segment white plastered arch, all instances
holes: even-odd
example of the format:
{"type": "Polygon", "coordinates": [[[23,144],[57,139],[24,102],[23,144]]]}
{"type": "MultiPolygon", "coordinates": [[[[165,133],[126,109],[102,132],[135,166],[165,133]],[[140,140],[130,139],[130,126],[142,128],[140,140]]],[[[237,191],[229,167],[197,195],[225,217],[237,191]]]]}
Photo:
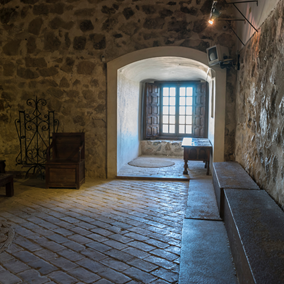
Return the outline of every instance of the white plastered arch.
{"type": "MultiPolygon", "coordinates": [[[[183,47],[175,47],[156,47],[139,50],[119,57],[107,63],[107,178],[114,178],[117,174],[117,158],[118,154],[117,143],[117,131],[118,129],[117,118],[118,90],[117,92],[118,82],[118,71],[122,68],[130,64],[146,59],[164,57],[175,57],[189,59],[208,67],[209,70],[206,53],[194,49],[183,47]]],[[[226,86],[226,70],[217,67],[212,70],[213,76],[208,78],[210,96],[209,101],[214,104],[210,111],[208,127],[209,125],[208,136],[213,146],[212,157],[211,161],[220,162],[224,160],[225,123],[225,108],[226,86]],[[213,101],[212,98],[212,80],[214,82],[213,101]],[[211,111],[213,111],[213,115],[211,117],[211,111]]]]}

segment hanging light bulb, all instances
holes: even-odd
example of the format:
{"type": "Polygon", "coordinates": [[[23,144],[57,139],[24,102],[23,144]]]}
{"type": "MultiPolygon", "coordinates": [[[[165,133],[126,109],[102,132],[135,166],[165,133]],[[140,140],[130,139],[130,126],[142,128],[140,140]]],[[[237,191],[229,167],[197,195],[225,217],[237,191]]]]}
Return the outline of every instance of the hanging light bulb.
{"type": "Polygon", "coordinates": [[[211,9],[209,21],[208,20],[209,24],[213,25],[214,24],[214,20],[219,17],[220,13],[220,12],[217,6],[218,5],[218,1],[213,1],[211,9]]]}

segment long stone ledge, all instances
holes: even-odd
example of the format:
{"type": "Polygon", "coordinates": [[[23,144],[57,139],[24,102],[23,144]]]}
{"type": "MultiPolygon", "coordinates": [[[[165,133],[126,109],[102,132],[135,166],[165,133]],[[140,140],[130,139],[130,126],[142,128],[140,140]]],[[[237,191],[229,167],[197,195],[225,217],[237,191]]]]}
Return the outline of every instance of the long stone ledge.
{"type": "Polygon", "coordinates": [[[226,189],[224,192],[225,197],[224,212],[224,217],[225,225],[228,235],[234,261],[240,284],[244,283],[249,284],[251,283],[256,284],[284,283],[284,275],[283,271],[284,263],[283,253],[284,243],[284,213],[269,195],[266,191],[260,190],[226,189]]]}
{"type": "Polygon", "coordinates": [[[258,186],[252,179],[247,172],[243,169],[241,165],[236,162],[214,162],[213,165],[213,173],[212,171],[213,179],[213,184],[220,214],[220,217],[223,218],[224,204],[224,191],[229,188],[239,189],[252,190],[259,190],[258,186]]]}

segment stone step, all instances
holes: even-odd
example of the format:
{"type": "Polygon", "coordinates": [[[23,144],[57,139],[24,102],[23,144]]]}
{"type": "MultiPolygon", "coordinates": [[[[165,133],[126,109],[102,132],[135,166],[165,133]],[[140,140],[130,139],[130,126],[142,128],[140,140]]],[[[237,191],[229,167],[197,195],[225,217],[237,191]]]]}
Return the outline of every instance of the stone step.
{"type": "Polygon", "coordinates": [[[185,216],[186,219],[193,219],[216,220],[221,220],[218,209],[216,199],[212,182],[212,177],[196,180],[190,180],[189,185],[187,205],[185,216]]]}
{"type": "Polygon", "coordinates": [[[236,268],[240,283],[253,284],[276,284],[284,283],[284,213],[267,193],[262,190],[258,190],[226,189],[225,194],[224,215],[224,219],[236,268]]]}
{"type": "Polygon", "coordinates": [[[182,242],[180,263],[179,284],[198,284],[202,283],[219,284],[231,284],[238,283],[237,280],[228,241],[226,230],[223,222],[217,221],[198,220],[190,219],[184,219],[182,238],[182,242]]]}
{"type": "Polygon", "coordinates": [[[117,174],[116,179],[131,180],[151,180],[168,181],[188,181],[189,179],[189,177],[185,176],[174,176],[168,175],[164,176],[160,175],[150,175],[152,176],[144,175],[132,175],[134,176],[128,175],[118,175],[117,174]]]}
{"type": "Polygon", "coordinates": [[[220,217],[223,218],[224,212],[224,190],[230,188],[248,190],[259,190],[258,186],[249,175],[242,167],[241,165],[236,162],[214,162],[213,165],[213,169],[212,173],[213,179],[213,183],[216,197],[218,206],[219,207],[220,217]]]}

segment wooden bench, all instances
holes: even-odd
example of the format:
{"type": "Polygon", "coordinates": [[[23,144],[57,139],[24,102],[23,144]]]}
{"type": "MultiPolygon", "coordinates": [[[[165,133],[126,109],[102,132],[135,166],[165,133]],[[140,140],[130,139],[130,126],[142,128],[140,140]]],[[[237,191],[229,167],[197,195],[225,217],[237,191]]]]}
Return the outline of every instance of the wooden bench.
{"type": "Polygon", "coordinates": [[[224,191],[229,188],[233,189],[254,190],[259,190],[258,186],[241,166],[241,165],[236,162],[214,162],[213,167],[212,176],[214,188],[221,219],[223,219],[224,213],[224,191]]]}
{"type": "Polygon", "coordinates": [[[6,174],[5,169],[5,160],[0,160],[0,186],[5,186],[6,188],[6,196],[11,197],[14,195],[13,177],[14,176],[10,174],[6,174]]]}
{"type": "Polygon", "coordinates": [[[256,284],[284,283],[284,213],[267,193],[263,190],[226,189],[224,192],[224,216],[225,226],[227,231],[238,278],[240,284],[244,283],[249,284],[251,283],[256,284]]]}
{"type": "Polygon", "coordinates": [[[13,175],[12,174],[0,173],[0,186],[5,186],[6,188],[6,196],[11,197],[14,195],[13,177],[13,175]]]}
{"type": "Polygon", "coordinates": [[[5,168],[6,164],[5,166],[5,160],[0,160],[0,173],[5,173],[5,168]]]}

